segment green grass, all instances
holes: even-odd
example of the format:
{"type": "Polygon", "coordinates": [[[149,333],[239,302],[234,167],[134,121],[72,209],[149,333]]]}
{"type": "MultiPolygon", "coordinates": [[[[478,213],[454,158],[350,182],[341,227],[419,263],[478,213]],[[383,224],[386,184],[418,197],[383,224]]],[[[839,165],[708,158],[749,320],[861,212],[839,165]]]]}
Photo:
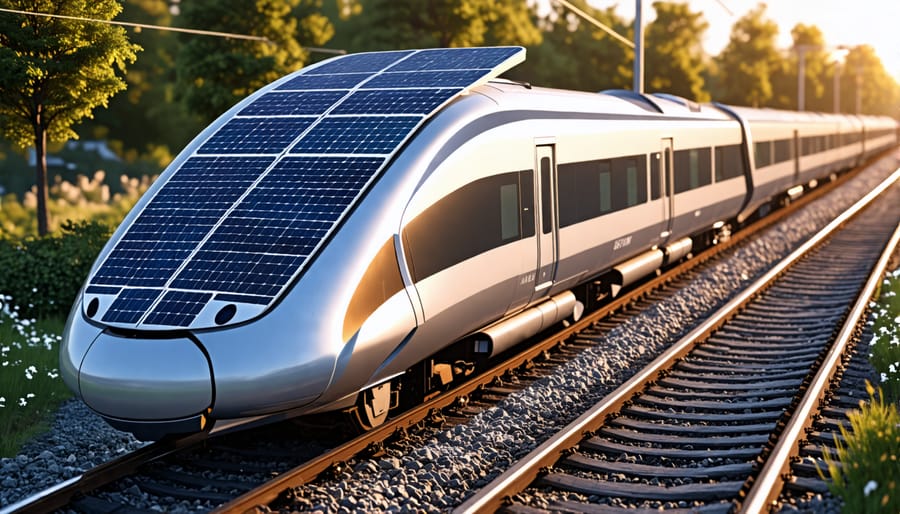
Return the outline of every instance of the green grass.
{"type": "Polygon", "coordinates": [[[900,512],[900,442],[900,414],[896,404],[886,402],[880,390],[876,395],[873,387],[869,386],[870,402],[863,402],[859,411],[852,411],[848,416],[851,427],[850,431],[841,426],[844,444],[836,437],[836,456],[827,451],[824,455],[828,468],[827,472],[831,479],[829,490],[843,501],[843,513],[859,513],[900,512]]]}
{"type": "Polygon", "coordinates": [[[870,345],[870,359],[880,378],[880,386],[883,390],[888,401],[896,403],[900,401],[900,270],[896,270],[882,285],[879,298],[871,310],[874,337],[870,345]]]}
{"type": "Polygon", "coordinates": [[[59,375],[58,362],[59,343],[65,320],[57,319],[36,320],[20,318],[17,307],[10,305],[11,299],[0,294],[0,457],[15,456],[23,443],[47,429],[57,407],[64,400],[72,396],[59,375]]]}
{"type": "Polygon", "coordinates": [[[826,470],[820,470],[821,475],[830,479],[829,488],[834,495],[840,497],[843,503],[843,513],[858,513],[900,512],[900,412],[897,407],[900,402],[900,270],[896,270],[882,284],[878,301],[871,305],[871,323],[874,335],[869,348],[869,357],[880,379],[877,394],[875,388],[868,384],[869,402],[861,402],[860,410],[849,413],[850,431],[841,427],[842,442],[836,437],[836,455],[825,452],[826,470]]]}

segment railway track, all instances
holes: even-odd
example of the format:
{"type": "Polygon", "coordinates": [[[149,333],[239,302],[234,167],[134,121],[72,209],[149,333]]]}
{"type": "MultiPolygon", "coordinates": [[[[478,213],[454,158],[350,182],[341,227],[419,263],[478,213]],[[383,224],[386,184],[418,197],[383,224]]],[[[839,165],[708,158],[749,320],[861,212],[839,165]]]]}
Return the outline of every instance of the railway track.
{"type": "MultiPolygon", "coordinates": [[[[534,363],[544,362],[549,367],[566,359],[566,352],[573,353],[591,344],[588,328],[597,333],[668,294],[665,283],[671,291],[690,279],[690,269],[777,221],[773,215],[725,245],[720,245],[636,289],[585,318],[582,322],[540,341],[501,363],[484,375],[471,380],[460,387],[390,421],[379,429],[356,438],[335,438],[333,434],[320,435],[321,444],[308,447],[296,444],[297,439],[310,440],[309,432],[298,434],[297,426],[290,423],[231,436],[206,438],[202,436],[153,444],[137,452],[106,464],[3,511],[40,512],[63,507],[87,512],[110,511],[120,505],[134,507],[152,496],[190,500],[197,510],[213,509],[242,511],[273,502],[287,489],[312,481],[324,473],[340,471],[357,455],[377,453],[383,445],[432,419],[445,423],[461,422],[522,386],[498,379],[517,369],[529,368],[523,376],[541,377],[540,371],[534,371],[534,363]],[[208,477],[209,470],[230,470],[230,478],[208,477]],[[288,440],[285,445],[261,446],[254,441],[288,440]],[[572,335],[587,334],[581,342],[572,335]]],[[[824,187],[784,211],[785,216],[830,190],[824,187]]]]}
{"type": "Polygon", "coordinates": [[[864,211],[862,200],[667,351],[651,365],[461,505],[455,512],[505,511],[510,512],[606,512],[613,508],[641,508],[730,513],[736,506],[746,512],[763,512],[777,499],[792,461],[837,370],[900,236],[900,227],[883,221],[900,219],[900,189],[893,185],[900,176],[899,170],[866,199],[872,200],[884,190],[886,197],[864,211]]]}

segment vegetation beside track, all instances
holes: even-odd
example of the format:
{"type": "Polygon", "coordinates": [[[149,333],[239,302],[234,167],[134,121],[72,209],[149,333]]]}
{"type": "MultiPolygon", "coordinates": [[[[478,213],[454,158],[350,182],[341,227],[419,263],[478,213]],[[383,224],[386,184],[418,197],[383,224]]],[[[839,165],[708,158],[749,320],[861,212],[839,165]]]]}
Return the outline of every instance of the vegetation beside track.
{"type": "Polygon", "coordinates": [[[831,480],[830,491],[843,500],[843,513],[862,513],[900,512],[900,401],[900,270],[896,270],[882,285],[879,300],[872,305],[871,322],[874,336],[870,344],[870,359],[880,379],[879,389],[869,386],[869,402],[861,402],[860,409],[849,414],[850,430],[841,429],[842,441],[836,437],[837,455],[824,454],[829,468],[824,472],[831,480]]]}

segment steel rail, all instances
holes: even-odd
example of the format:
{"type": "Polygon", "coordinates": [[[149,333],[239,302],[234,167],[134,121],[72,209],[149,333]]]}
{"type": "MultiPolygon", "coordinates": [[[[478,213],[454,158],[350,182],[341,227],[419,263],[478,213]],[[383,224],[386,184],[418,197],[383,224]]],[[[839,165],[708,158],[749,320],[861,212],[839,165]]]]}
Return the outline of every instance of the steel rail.
{"type": "MultiPolygon", "coordinates": [[[[234,511],[252,511],[258,506],[272,502],[287,488],[300,486],[313,480],[323,472],[336,467],[370,446],[380,444],[394,434],[415,426],[431,415],[491,383],[496,378],[533,360],[567,339],[602,319],[638,300],[647,293],[659,288],[712,258],[717,254],[734,246],[836,188],[854,176],[879,156],[842,175],[838,179],[809,192],[776,213],[756,221],[733,235],[729,241],[710,247],[693,258],[666,271],[587,315],[578,322],[534,344],[522,352],[496,365],[483,375],[470,379],[454,389],[389,421],[383,426],[346,443],[307,463],[281,474],[273,480],[217,508],[215,512],[234,511]]],[[[208,435],[203,433],[176,440],[158,442],[103,464],[13,504],[0,509],[0,514],[16,512],[44,512],[64,507],[78,494],[85,494],[134,473],[140,466],[189,448],[206,440],[208,435]]]]}
{"type": "Polygon", "coordinates": [[[419,423],[431,415],[488,385],[496,378],[537,358],[542,354],[615,312],[640,299],[644,294],[657,289],[720,253],[732,247],[838,186],[854,174],[848,173],[835,182],[817,189],[773,215],[757,221],[735,235],[727,242],[709,248],[693,258],[674,267],[637,288],[626,292],[620,297],[587,314],[577,322],[536,343],[519,353],[496,365],[481,375],[471,378],[459,386],[388,421],[384,425],[357,437],[309,461],[283,473],[271,480],[217,508],[212,512],[254,512],[259,507],[275,501],[283,491],[311,482],[324,472],[338,467],[370,446],[381,443],[397,432],[401,432],[419,423]]]}
{"type": "MultiPolygon", "coordinates": [[[[766,512],[780,494],[789,471],[792,458],[799,455],[799,442],[813,422],[813,415],[819,408],[829,388],[829,384],[840,367],[841,360],[846,348],[853,340],[856,334],[858,325],[865,315],[870,300],[883,279],[889,261],[900,241],[900,223],[898,223],[893,235],[886,245],[869,278],[859,295],[825,360],[804,394],[791,419],[782,431],[782,435],[770,454],[743,501],[739,512],[751,514],[766,512]]],[[[900,168],[895,174],[900,173],[900,168]]]]}
{"type": "Polygon", "coordinates": [[[900,179],[900,167],[885,180],[758,279],[634,376],[517,463],[455,509],[453,514],[488,512],[496,511],[508,498],[525,488],[537,478],[542,469],[556,463],[564,452],[573,447],[588,434],[603,425],[607,416],[619,410],[624,403],[650,383],[655,380],[676,361],[689,353],[696,343],[705,338],[722,325],[742,306],[755,296],[809,251],[823,241],[849,219],[857,214],[882,193],[900,179]]]}
{"type": "Polygon", "coordinates": [[[191,446],[199,444],[207,439],[208,433],[197,433],[183,438],[163,440],[151,444],[100,465],[56,485],[1,509],[0,514],[23,513],[45,513],[65,507],[77,494],[89,492],[109,483],[131,474],[141,466],[191,446]]]}

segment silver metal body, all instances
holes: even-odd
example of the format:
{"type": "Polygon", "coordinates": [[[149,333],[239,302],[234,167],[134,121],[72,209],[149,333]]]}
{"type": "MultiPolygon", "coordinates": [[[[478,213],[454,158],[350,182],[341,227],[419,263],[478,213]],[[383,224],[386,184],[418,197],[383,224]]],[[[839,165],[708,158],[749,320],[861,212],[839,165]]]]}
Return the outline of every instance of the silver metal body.
{"type": "MultiPolygon", "coordinates": [[[[63,379],[90,407],[118,426],[148,439],[269,414],[331,410],[352,405],[358,393],[403,374],[409,367],[462,338],[543,303],[556,295],[569,309],[572,288],[616,267],[630,282],[637,271],[647,272],[642,255],[653,255],[654,270],[667,254],[674,260],[690,252],[690,237],[735,219],[743,210],[857,161],[864,154],[863,144],[847,145],[811,159],[753,172],[752,142],[823,129],[865,126],[890,128],[886,120],[836,116],[815,124],[805,114],[769,116],[768,111],[695,105],[664,97],[625,98],[618,96],[534,88],[506,82],[493,82],[470,89],[441,110],[406,144],[284,295],[267,311],[247,314],[225,327],[150,332],[117,329],[87,319],[84,294],[72,309],[60,355],[63,379]],[[518,194],[520,225],[501,224],[510,241],[425,273],[423,263],[430,251],[420,240],[429,225],[421,222],[439,203],[478,181],[518,172],[515,192],[501,185],[498,194],[518,194]],[[568,166],[618,159],[624,156],[639,156],[645,187],[634,205],[563,226],[559,176],[566,177],[568,166]],[[673,155],[682,150],[738,145],[742,148],[747,172],[717,180],[715,152],[709,153],[712,183],[679,193],[665,193],[673,155]],[[353,306],[381,269],[399,273],[399,286],[361,311],[353,306]],[[654,169],[660,182],[658,198],[650,198],[654,169]],[[526,234],[529,215],[534,235],[526,234]]],[[[447,234],[436,254],[470,244],[470,236],[457,231],[447,234]]],[[[137,205],[111,240],[101,259],[145,204],[146,199],[137,205]]],[[[869,152],[896,142],[896,125],[892,136],[876,140],[869,152]]],[[[201,141],[224,121],[220,120],[197,138],[201,141]]],[[[175,162],[172,169],[190,153],[195,141],[175,162]]],[[[498,214],[484,211],[484,220],[498,214]]]]}

